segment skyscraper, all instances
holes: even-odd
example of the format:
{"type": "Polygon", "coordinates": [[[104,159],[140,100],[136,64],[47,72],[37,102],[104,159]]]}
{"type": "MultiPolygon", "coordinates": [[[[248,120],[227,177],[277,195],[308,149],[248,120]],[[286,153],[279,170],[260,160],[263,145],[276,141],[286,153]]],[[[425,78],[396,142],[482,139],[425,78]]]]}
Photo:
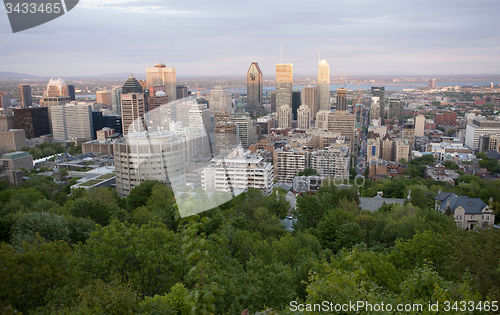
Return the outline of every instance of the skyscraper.
{"type": "Polygon", "coordinates": [[[380,87],[372,86],[371,88],[371,92],[372,96],[374,96],[379,97],[380,117],[380,119],[384,120],[385,108],[385,87],[380,87]]]}
{"type": "MultiPolygon", "coordinates": [[[[122,92],[122,87],[118,86],[117,86],[113,88],[111,92],[112,108],[112,112],[115,114],[121,114],[121,105],[120,96],[122,92]]],[[[121,132],[121,128],[119,132],[120,134],[121,132]]]]}
{"type": "Polygon", "coordinates": [[[177,99],[176,86],[176,73],[175,68],[168,68],[162,63],[157,63],[154,68],[146,68],[147,87],[162,85],[166,86],[165,87],[165,93],[168,99],[168,102],[172,102],[177,99]]]}
{"type": "Polygon", "coordinates": [[[130,132],[135,132],[144,131],[145,129],[143,118],[145,111],[145,99],[142,87],[132,74],[131,74],[122,88],[121,101],[121,107],[123,135],[127,135],[130,132]]]}
{"type": "Polygon", "coordinates": [[[400,126],[403,122],[403,105],[402,101],[398,98],[391,97],[389,100],[388,119],[395,119],[395,117],[398,121],[398,123],[400,126]]]}
{"type": "Polygon", "coordinates": [[[215,86],[214,89],[211,89],[208,100],[210,112],[213,115],[220,112],[223,108],[227,114],[232,112],[232,96],[228,89],[224,88],[221,86],[215,86]]]}
{"type": "Polygon", "coordinates": [[[312,117],[315,118],[316,114],[319,110],[318,105],[318,87],[314,86],[315,87],[308,85],[310,86],[304,87],[302,88],[301,95],[301,104],[303,105],[307,105],[311,110],[312,117]]]}
{"type": "Polygon", "coordinates": [[[372,125],[372,121],[375,120],[379,120],[380,118],[380,101],[379,97],[373,96],[370,101],[370,122],[372,125]]]}
{"type": "Polygon", "coordinates": [[[298,115],[297,124],[298,129],[307,130],[310,126],[310,122],[312,118],[311,110],[309,106],[308,106],[304,104],[299,107],[298,111],[298,115]]]}
{"type": "Polygon", "coordinates": [[[176,99],[180,99],[188,97],[188,88],[186,86],[178,85],[176,87],[176,99]]]}
{"type": "Polygon", "coordinates": [[[336,109],[342,111],[346,111],[347,109],[347,89],[345,88],[340,88],[338,89],[337,90],[337,98],[336,109]]]}
{"type": "Polygon", "coordinates": [[[68,88],[64,81],[60,78],[56,79],[51,78],[44,93],[43,94],[44,98],[46,96],[50,97],[61,96],[68,96],[69,98],[69,93],[68,88]]]}
{"type": "Polygon", "coordinates": [[[286,105],[291,108],[292,104],[292,99],[293,77],[293,65],[289,63],[287,64],[276,64],[276,111],[282,106],[286,105]]]}
{"type": "Polygon", "coordinates": [[[74,85],[67,85],[68,95],[69,96],[71,101],[75,101],[76,100],[75,89],[74,85]]]}
{"type": "Polygon", "coordinates": [[[102,107],[103,108],[112,110],[112,95],[111,91],[110,91],[104,90],[106,91],[97,91],[96,94],[96,103],[102,107]]]}
{"type": "Polygon", "coordinates": [[[330,69],[328,64],[326,60],[322,60],[319,62],[318,75],[318,101],[319,107],[318,105],[319,110],[330,110],[330,69]]]}
{"type": "Polygon", "coordinates": [[[49,120],[48,109],[44,107],[33,107],[29,108],[16,109],[14,110],[15,128],[18,129],[24,129],[26,134],[26,138],[30,139],[51,133],[51,128],[49,120]]]}
{"type": "Polygon", "coordinates": [[[297,120],[297,113],[298,109],[301,105],[301,92],[299,91],[293,91],[292,94],[292,118],[293,120],[297,120]]]}
{"type": "Polygon", "coordinates": [[[19,100],[20,98],[19,104],[21,108],[26,108],[32,106],[31,89],[30,85],[24,85],[22,84],[18,86],[19,90],[19,100]]]}
{"type": "Polygon", "coordinates": [[[423,137],[424,136],[425,128],[425,116],[421,114],[420,114],[415,117],[415,136],[423,137]]]}
{"type": "Polygon", "coordinates": [[[357,148],[355,128],[355,116],[347,111],[338,110],[333,113],[329,113],[328,118],[328,131],[335,133],[340,133],[343,138],[344,136],[346,141],[349,145],[351,154],[355,155],[357,151],[356,148],[357,148]]]}
{"type": "Polygon", "coordinates": [[[276,114],[278,122],[278,128],[282,129],[286,129],[291,128],[292,124],[292,110],[290,106],[288,105],[283,105],[279,107],[278,108],[276,114]]]}
{"type": "Polygon", "coordinates": [[[50,111],[52,123],[53,136],[55,141],[61,141],[75,139],[82,139],[93,140],[93,129],[92,110],[90,105],[76,105],[70,104],[66,105],[52,106],[50,111]]]}
{"type": "Polygon", "coordinates": [[[247,101],[246,110],[250,113],[263,113],[263,75],[257,62],[252,62],[247,72],[247,101]]]}

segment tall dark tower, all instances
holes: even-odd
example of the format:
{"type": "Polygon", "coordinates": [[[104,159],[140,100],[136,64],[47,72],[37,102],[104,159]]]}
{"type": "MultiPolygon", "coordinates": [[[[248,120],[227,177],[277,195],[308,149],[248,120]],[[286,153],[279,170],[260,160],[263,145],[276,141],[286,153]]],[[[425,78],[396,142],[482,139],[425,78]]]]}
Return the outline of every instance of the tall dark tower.
{"type": "Polygon", "coordinates": [[[247,73],[247,103],[246,110],[250,113],[263,113],[263,75],[257,62],[252,62],[247,73]]]}
{"type": "Polygon", "coordinates": [[[301,92],[299,91],[293,91],[292,94],[292,118],[293,120],[297,120],[298,119],[297,115],[298,111],[298,109],[301,105],[301,92]]]}
{"type": "Polygon", "coordinates": [[[372,96],[374,96],[379,97],[380,115],[380,119],[382,120],[384,119],[385,109],[385,87],[380,87],[372,86],[371,89],[372,96]]]}
{"type": "Polygon", "coordinates": [[[20,107],[25,108],[32,106],[31,89],[30,85],[24,85],[22,84],[18,86],[19,90],[20,107]]]}
{"type": "Polygon", "coordinates": [[[76,100],[75,89],[74,85],[67,85],[68,92],[68,96],[69,96],[71,101],[75,101],[76,100]]]}
{"type": "Polygon", "coordinates": [[[346,111],[347,109],[347,89],[345,88],[341,88],[337,89],[337,99],[336,110],[346,111]]]}
{"type": "Polygon", "coordinates": [[[122,87],[121,102],[122,126],[123,130],[122,134],[125,135],[131,132],[138,132],[146,130],[144,122],[144,115],[146,111],[146,98],[141,85],[131,73],[128,79],[122,87]]]}

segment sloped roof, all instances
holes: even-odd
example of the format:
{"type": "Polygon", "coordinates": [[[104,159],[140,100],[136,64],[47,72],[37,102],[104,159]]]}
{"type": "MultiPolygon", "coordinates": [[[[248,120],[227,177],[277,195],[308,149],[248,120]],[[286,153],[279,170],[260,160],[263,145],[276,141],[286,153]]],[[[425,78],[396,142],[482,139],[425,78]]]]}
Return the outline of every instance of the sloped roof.
{"type": "Polygon", "coordinates": [[[408,199],[390,198],[380,198],[382,197],[378,196],[372,198],[370,197],[359,197],[361,209],[364,210],[376,211],[385,204],[404,204],[407,200],[408,199]]]}
{"type": "Polygon", "coordinates": [[[488,206],[486,203],[479,198],[470,198],[467,196],[459,196],[453,193],[440,193],[436,199],[437,200],[442,200],[440,205],[441,209],[447,209],[447,202],[449,198],[450,203],[449,205],[450,209],[454,212],[458,207],[462,207],[465,211],[465,214],[481,214],[483,209],[488,206]],[[441,196],[446,194],[450,194],[448,196],[442,199],[437,199],[441,196]]]}
{"type": "Polygon", "coordinates": [[[488,150],[490,151],[487,151],[486,155],[490,158],[497,160],[497,161],[500,160],[500,153],[496,152],[498,151],[492,150],[488,150]]]}

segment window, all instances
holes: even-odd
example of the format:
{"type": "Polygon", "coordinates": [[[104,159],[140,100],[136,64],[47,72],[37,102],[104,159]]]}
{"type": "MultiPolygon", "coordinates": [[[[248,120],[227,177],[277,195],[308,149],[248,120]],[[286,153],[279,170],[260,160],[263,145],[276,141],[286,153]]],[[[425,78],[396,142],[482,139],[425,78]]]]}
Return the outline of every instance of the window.
{"type": "Polygon", "coordinates": [[[457,215],[456,218],[457,220],[461,220],[462,219],[462,215],[457,215]]]}

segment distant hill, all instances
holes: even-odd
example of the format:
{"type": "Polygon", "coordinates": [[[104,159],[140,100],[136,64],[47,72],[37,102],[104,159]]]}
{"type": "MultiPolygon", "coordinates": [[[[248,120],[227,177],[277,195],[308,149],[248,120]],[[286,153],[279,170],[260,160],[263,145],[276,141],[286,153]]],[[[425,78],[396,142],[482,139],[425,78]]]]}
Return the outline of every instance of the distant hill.
{"type": "Polygon", "coordinates": [[[0,79],[31,79],[42,78],[42,77],[30,75],[28,74],[22,73],[8,72],[0,71],[0,79]]]}

